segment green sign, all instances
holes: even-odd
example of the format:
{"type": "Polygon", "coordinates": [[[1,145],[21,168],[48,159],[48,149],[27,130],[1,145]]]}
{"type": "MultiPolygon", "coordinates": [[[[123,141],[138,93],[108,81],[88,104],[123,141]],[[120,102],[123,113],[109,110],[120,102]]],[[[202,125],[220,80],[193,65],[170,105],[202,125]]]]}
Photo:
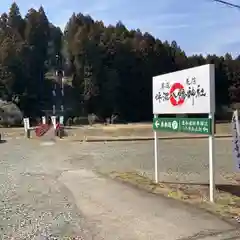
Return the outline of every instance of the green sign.
{"type": "Polygon", "coordinates": [[[154,118],[153,121],[153,129],[159,131],[180,132],[190,133],[197,134],[201,134],[210,135],[212,132],[212,128],[211,119],[207,118],[154,118]]]}

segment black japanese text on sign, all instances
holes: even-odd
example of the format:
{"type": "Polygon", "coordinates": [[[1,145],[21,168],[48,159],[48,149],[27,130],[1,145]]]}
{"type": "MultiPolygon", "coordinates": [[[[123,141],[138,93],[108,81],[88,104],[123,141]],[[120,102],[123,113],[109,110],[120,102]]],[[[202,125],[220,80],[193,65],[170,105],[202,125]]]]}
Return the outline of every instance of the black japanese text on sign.
{"type": "Polygon", "coordinates": [[[160,90],[155,96],[155,100],[159,102],[159,103],[167,101],[170,101],[171,105],[174,106],[182,105],[185,101],[186,100],[191,99],[192,101],[193,106],[194,104],[194,98],[206,97],[206,93],[203,87],[202,88],[200,84],[197,84],[195,76],[191,78],[186,78],[185,82],[188,87],[187,88],[183,86],[180,82],[176,82],[171,85],[169,82],[163,82],[160,90]]]}

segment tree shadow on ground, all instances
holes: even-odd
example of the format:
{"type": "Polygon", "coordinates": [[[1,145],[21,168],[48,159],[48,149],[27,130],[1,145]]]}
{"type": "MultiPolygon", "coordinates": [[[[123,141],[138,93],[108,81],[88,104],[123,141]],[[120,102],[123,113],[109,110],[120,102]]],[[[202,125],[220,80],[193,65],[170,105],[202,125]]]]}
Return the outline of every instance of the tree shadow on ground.
{"type": "Polygon", "coordinates": [[[231,229],[223,231],[219,231],[207,232],[209,231],[204,232],[200,232],[192,236],[181,238],[177,239],[180,240],[206,240],[213,237],[219,237],[223,240],[222,235],[225,234],[229,235],[229,237],[224,238],[224,240],[236,240],[240,238],[239,228],[234,228],[232,229],[231,229]]]}
{"type": "Polygon", "coordinates": [[[216,185],[216,188],[221,191],[226,192],[227,192],[238,197],[240,197],[240,185],[235,185],[226,184],[222,185],[216,185]]]}
{"type": "MultiPolygon", "coordinates": [[[[240,185],[234,184],[216,184],[216,189],[223,192],[229,193],[238,197],[240,197],[240,185]]],[[[207,183],[196,183],[180,182],[167,182],[165,181],[161,183],[177,185],[179,185],[199,186],[205,187],[209,187],[209,184],[207,183]]]]}

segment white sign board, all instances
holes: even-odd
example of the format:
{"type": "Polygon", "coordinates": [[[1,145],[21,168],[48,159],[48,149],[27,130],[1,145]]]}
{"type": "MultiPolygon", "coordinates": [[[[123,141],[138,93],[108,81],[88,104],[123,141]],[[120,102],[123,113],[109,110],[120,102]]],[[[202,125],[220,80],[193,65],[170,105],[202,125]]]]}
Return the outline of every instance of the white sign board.
{"type": "Polygon", "coordinates": [[[237,166],[237,169],[240,170],[240,131],[238,115],[238,110],[234,111],[232,121],[232,132],[233,136],[232,143],[233,159],[237,166]]]}
{"type": "Polygon", "coordinates": [[[153,114],[176,114],[193,113],[197,114],[202,113],[215,113],[215,70],[214,65],[210,64],[201,66],[187,69],[179,71],[153,77],[153,114]]]}

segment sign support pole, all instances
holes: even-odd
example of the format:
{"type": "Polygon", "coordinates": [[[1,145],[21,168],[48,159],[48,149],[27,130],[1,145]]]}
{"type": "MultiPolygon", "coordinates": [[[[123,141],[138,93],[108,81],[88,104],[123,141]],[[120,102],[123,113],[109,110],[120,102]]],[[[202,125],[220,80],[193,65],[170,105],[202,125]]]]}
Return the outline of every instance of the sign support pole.
{"type": "MultiPolygon", "coordinates": [[[[154,162],[155,178],[155,183],[158,183],[158,135],[156,129],[154,132],[154,162]]],[[[154,117],[155,118],[156,118],[159,116],[155,114],[154,117]]]]}
{"type": "Polygon", "coordinates": [[[237,133],[239,134],[240,133],[239,122],[238,114],[238,110],[236,110],[235,118],[236,124],[237,133]]]}
{"type": "Polygon", "coordinates": [[[209,114],[209,118],[212,122],[211,121],[211,126],[212,132],[211,130],[211,135],[209,135],[209,190],[210,202],[214,203],[215,187],[215,151],[215,142],[214,129],[215,123],[214,114],[212,113],[209,114]]]}

